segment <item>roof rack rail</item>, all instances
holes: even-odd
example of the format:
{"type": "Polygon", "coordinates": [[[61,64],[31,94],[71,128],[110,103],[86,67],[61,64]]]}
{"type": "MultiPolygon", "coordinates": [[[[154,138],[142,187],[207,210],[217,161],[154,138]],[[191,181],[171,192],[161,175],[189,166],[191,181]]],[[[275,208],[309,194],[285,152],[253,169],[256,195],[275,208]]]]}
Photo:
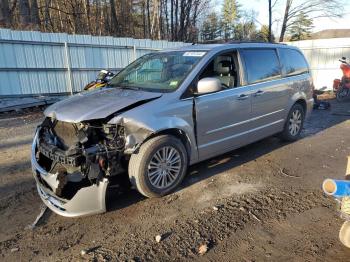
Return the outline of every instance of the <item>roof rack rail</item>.
{"type": "Polygon", "coordinates": [[[250,43],[255,43],[270,44],[280,44],[285,45],[285,43],[273,42],[260,41],[256,40],[242,40],[244,41],[236,40],[232,40],[226,43],[230,43],[235,44],[235,43],[239,44],[250,43]]]}
{"type": "Polygon", "coordinates": [[[269,44],[273,44],[286,45],[285,43],[281,43],[269,42],[254,40],[230,40],[219,39],[215,40],[207,40],[200,43],[203,44],[236,44],[253,43],[269,44]]]}

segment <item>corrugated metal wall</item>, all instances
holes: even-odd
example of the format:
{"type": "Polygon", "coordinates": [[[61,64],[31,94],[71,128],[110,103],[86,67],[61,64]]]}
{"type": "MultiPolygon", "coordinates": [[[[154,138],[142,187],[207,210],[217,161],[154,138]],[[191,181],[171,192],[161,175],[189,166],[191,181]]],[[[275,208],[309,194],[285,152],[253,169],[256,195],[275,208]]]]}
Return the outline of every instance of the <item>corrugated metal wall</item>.
{"type": "MultiPolygon", "coordinates": [[[[23,95],[75,92],[81,90],[86,84],[94,79],[100,69],[109,69],[113,71],[117,71],[124,67],[138,57],[149,52],[155,51],[165,48],[180,46],[186,44],[179,42],[155,41],[147,39],[117,38],[111,37],[99,37],[87,35],[72,35],[56,33],[47,33],[24,31],[16,31],[5,29],[0,29],[0,96],[23,95]]],[[[338,59],[344,56],[350,58],[350,38],[338,38],[335,39],[310,40],[286,43],[291,45],[298,46],[305,55],[311,67],[316,89],[332,89],[333,78],[341,78],[338,59]]]]}
{"type": "Polygon", "coordinates": [[[339,59],[344,56],[350,59],[350,38],[335,38],[333,39],[305,40],[305,41],[290,42],[286,44],[293,45],[299,47],[306,57],[309,63],[311,68],[316,89],[329,90],[333,89],[333,80],[336,78],[341,78],[342,74],[340,68],[340,64],[339,59]]]}
{"type": "Polygon", "coordinates": [[[99,37],[87,35],[72,35],[57,33],[47,33],[24,31],[16,31],[5,29],[0,29],[0,96],[23,95],[72,92],[80,91],[89,82],[94,80],[99,70],[104,69],[109,69],[113,71],[117,71],[126,66],[136,58],[148,53],[162,49],[185,45],[181,42],[155,41],[147,39],[118,38],[110,37],[99,37]]]}

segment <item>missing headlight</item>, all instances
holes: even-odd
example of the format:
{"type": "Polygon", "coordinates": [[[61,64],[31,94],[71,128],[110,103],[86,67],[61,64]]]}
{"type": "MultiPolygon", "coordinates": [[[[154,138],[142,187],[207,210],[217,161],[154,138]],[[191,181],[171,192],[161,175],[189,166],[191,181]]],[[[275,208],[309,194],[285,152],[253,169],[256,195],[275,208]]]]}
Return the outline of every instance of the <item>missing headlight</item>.
{"type": "Polygon", "coordinates": [[[111,148],[118,150],[118,151],[123,149],[125,145],[125,131],[123,126],[120,126],[107,124],[103,126],[103,128],[105,135],[106,141],[105,141],[108,147],[111,148]]]}

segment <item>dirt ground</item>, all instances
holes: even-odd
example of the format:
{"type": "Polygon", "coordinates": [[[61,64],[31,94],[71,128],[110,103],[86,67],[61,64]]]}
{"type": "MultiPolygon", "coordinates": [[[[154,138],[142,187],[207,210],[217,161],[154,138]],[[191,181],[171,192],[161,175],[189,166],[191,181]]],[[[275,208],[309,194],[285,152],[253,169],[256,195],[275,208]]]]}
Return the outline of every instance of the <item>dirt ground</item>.
{"type": "Polygon", "coordinates": [[[41,203],[36,191],[30,168],[30,145],[35,127],[42,118],[41,112],[1,115],[0,123],[0,261],[110,261],[176,261],[189,260],[212,261],[350,261],[350,250],[342,246],[338,239],[338,231],[343,221],[338,216],[334,199],[324,196],[321,190],[321,183],[326,177],[342,178],[345,172],[347,157],[350,153],[350,103],[339,104],[333,101],[331,110],[315,110],[306,124],[302,140],[289,144],[280,142],[278,138],[272,137],[191,167],[182,187],[175,193],[159,199],[146,199],[132,189],[120,195],[112,190],[108,202],[109,211],[104,214],[81,218],[63,218],[48,210],[34,230],[24,229],[34,221],[40,211],[41,203]],[[198,247],[207,244],[208,250],[204,255],[198,254],[198,247]],[[162,235],[163,239],[158,244],[155,240],[156,235],[162,235]],[[87,254],[81,255],[82,249],[87,249],[87,254]]]}

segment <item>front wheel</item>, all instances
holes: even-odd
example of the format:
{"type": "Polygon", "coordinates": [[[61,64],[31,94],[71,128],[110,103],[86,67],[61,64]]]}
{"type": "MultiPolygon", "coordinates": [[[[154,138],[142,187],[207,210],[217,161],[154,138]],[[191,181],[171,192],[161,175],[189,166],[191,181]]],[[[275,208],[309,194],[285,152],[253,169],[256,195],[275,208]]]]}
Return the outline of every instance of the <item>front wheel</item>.
{"type": "Polygon", "coordinates": [[[150,139],[143,144],[138,153],[131,156],[129,163],[129,177],[131,182],[137,189],[140,193],[147,197],[159,197],[167,194],[173,191],[182,181],[187,171],[188,159],[185,147],[179,139],[169,135],[162,135],[150,139]]]}
{"type": "Polygon", "coordinates": [[[296,141],[300,136],[301,131],[303,127],[305,115],[304,109],[302,105],[297,103],[298,104],[294,104],[289,113],[287,119],[285,123],[284,129],[280,135],[283,140],[288,141],[296,141]]]}
{"type": "Polygon", "coordinates": [[[340,102],[344,101],[349,94],[349,89],[347,88],[345,88],[341,86],[337,91],[336,94],[336,98],[338,102],[340,102]]]}

